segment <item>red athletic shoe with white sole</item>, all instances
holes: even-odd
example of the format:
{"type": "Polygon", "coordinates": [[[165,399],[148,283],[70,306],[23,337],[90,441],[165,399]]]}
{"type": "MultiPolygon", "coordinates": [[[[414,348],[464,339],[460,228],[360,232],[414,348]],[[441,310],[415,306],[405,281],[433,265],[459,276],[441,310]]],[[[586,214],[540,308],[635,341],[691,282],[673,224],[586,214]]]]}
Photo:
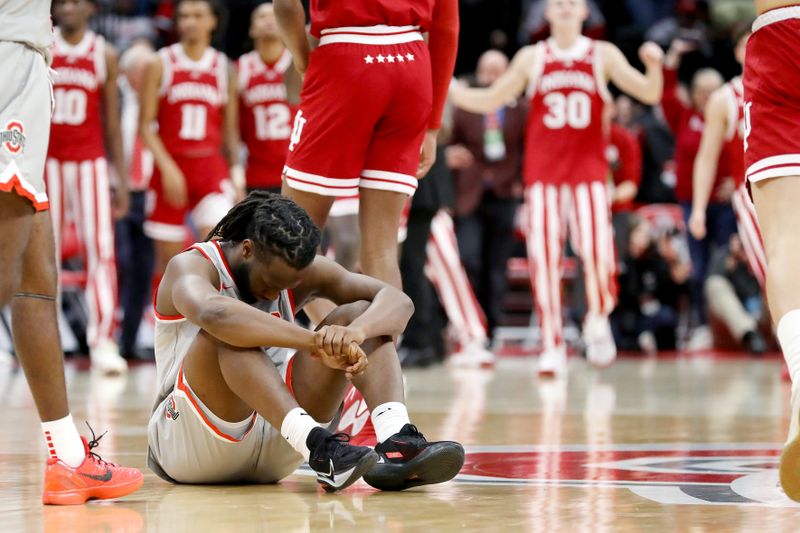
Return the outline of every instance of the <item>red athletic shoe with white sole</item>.
{"type": "Polygon", "coordinates": [[[85,459],[79,467],[73,468],[54,457],[48,459],[45,473],[43,499],[43,504],[68,505],[82,504],[91,499],[109,499],[122,497],[139,489],[143,482],[143,475],[138,469],[121,467],[103,460],[90,450],[96,447],[101,436],[95,439],[93,434],[93,439],[89,441],[82,437],[86,453],[85,459]]]}

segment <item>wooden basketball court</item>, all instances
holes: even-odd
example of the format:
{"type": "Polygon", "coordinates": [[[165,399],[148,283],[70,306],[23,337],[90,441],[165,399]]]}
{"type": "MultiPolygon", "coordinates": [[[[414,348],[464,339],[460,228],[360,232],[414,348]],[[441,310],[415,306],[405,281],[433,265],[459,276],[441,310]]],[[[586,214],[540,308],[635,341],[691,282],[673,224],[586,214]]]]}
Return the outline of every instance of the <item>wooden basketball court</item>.
{"type": "MultiPolygon", "coordinates": [[[[172,486],[147,471],[143,490],[115,503],[97,502],[75,507],[45,507],[40,504],[44,451],[38,420],[25,380],[18,369],[0,367],[0,427],[0,529],[4,531],[82,532],[87,531],[122,532],[311,531],[315,530],[414,531],[496,530],[521,531],[796,531],[799,505],[789,501],[777,487],[777,461],[788,424],[789,385],[780,380],[780,360],[698,355],[655,359],[625,358],[601,373],[573,357],[568,380],[542,381],[535,374],[535,359],[503,358],[495,370],[459,370],[443,367],[407,372],[409,405],[413,420],[430,439],[451,438],[463,441],[469,452],[462,474],[449,484],[399,493],[378,493],[361,482],[340,494],[325,495],[304,469],[277,486],[172,486]]],[[[155,366],[134,367],[127,378],[102,378],[69,365],[68,380],[74,419],[90,421],[98,432],[109,430],[98,450],[104,458],[145,469],[146,425],[154,396],[155,366]]]]}

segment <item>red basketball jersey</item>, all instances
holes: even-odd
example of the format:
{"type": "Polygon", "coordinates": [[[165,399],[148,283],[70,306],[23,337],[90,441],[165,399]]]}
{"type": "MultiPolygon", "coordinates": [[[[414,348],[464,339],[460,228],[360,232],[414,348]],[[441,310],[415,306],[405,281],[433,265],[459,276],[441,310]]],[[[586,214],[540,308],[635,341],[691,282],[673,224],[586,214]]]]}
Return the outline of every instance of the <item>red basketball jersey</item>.
{"type": "Polygon", "coordinates": [[[293,63],[288,48],[279,59],[272,65],[265,64],[256,50],[240,57],[237,64],[241,133],[248,150],[247,173],[247,187],[280,187],[283,168],[287,154],[295,109],[288,102],[284,75],[293,63]]]}
{"type": "Polygon", "coordinates": [[[101,88],[106,79],[105,48],[105,39],[91,31],[87,31],[81,41],[73,46],[64,40],[58,27],[54,31],[54,41],[52,67],[55,71],[53,78],[54,111],[51,122],[51,134],[48,151],[48,156],[63,160],[77,161],[95,159],[105,156],[105,149],[101,111],[101,88]]]}
{"type": "Polygon", "coordinates": [[[735,179],[737,183],[741,183],[744,179],[745,172],[744,161],[744,99],[742,78],[739,76],[729,81],[724,87],[728,95],[728,128],[726,132],[725,143],[720,159],[720,164],[726,162],[729,175],[735,179]]]}
{"type": "Polygon", "coordinates": [[[163,66],[158,115],[159,135],[170,154],[185,157],[206,157],[220,153],[222,142],[223,108],[227,100],[228,64],[224,54],[210,47],[204,53],[200,60],[194,61],[187,56],[180,42],[158,51],[163,66]]]}
{"type": "Polygon", "coordinates": [[[417,26],[426,31],[430,26],[435,0],[311,0],[310,6],[311,28],[312,35],[319,38],[323,30],[335,28],[352,27],[365,27],[382,25],[399,27],[406,26],[417,26]]]}
{"type": "Polygon", "coordinates": [[[552,38],[542,43],[535,62],[528,92],[531,98],[531,102],[527,125],[524,176],[527,185],[537,182],[572,184],[607,180],[609,168],[605,153],[606,140],[603,127],[603,107],[610,97],[602,72],[597,42],[582,36],[569,50],[558,49],[552,38]]]}

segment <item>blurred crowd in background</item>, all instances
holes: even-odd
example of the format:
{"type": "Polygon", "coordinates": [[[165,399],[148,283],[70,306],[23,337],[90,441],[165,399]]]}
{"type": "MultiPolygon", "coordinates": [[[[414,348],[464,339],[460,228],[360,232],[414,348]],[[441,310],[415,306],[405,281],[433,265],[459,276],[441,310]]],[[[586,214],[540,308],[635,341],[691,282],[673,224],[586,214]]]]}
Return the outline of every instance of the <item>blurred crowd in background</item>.
{"type": "MultiPolygon", "coordinates": [[[[691,176],[681,174],[676,158],[676,147],[681,141],[683,127],[674,115],[685,109],[701,115],[711,92],[742,71],[734,56],[735,36],[753,20],[750,0],[588,0],[591,13],[583,31],[587,36],[616,43],[634,65],[640,65],[636,52],[643,41],[654,40],[666,50],[664,104],[650,108],[621,95],[608,110],[607,157],[610,163],[619,276],[619,306],[612,316],[612,327],[620,350],[650,352],[679,349],[740,348],[757,354],[767,351],[772,343],[758,281],[747,268],[730,201],[737,183],[723,181],[715,190],[709,210],[709,233],[704,241],[695,241],[686,228],[692,196],[691,176]]],[[[461,341],[459,327],[448,329],[445,297],[421,275],[432,221],[443,208],[452,214],[463,266],[485,317],[486,343],[496,351],[536,346],[537,340],[518,211],[522,196],[521,171],[526,104],[524,97],[488,117],[450,109],[442,135],[439,159],[411,204],[407,236],[401,253],[405,286],[416,294],[417,317],[408,330],[406,363],[420,367],[442,360],[461,341]]],[[[506,70],[509,58],[522,46],[548,37],[543,0],[460,0],[461,27],[456,75],[474,86],[488,86],[506,70]]],[[[171,0],[98,0],[92,27],[123,52],[144,39],[156,48],[176,41],[171,0]]],[[[146,306],[149,270],[140,263],[152,260],[152,252],[132,255],[125,250],[146,250],[134,211],[117,226],[117,242],[122,305],[146,306]],[[136,287],[133,294],[123,295],[130,286],[136,287]]],[[[213,44],[234,59],[253,48],[247,32],[256,0],[228,0],[213,44]]],[[[579,261],[565,262],[567,324],[579,325],[583,304],[579,261]]],[[[139,316],[125,318],[121,351],[127,359],[151,357],[146,334],[138,333],[139,316]]],[[[134,141],[124,137],[129,152],[134,141]]]]}

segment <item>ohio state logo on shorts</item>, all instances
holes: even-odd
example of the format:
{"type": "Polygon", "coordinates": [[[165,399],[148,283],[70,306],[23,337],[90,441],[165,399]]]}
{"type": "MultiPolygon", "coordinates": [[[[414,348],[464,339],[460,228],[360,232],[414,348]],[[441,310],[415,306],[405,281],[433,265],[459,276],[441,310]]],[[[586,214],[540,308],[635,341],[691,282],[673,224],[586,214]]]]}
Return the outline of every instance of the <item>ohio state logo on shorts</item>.
{"type": "Polygon", "coordinates": [[[24,150],[26,139],[23,125],[20,121],[12,120],[5,126],[5,130],[0,132],[0,143],[2,143],[3,147],[12,154],[17,154],[24,150]]]}

